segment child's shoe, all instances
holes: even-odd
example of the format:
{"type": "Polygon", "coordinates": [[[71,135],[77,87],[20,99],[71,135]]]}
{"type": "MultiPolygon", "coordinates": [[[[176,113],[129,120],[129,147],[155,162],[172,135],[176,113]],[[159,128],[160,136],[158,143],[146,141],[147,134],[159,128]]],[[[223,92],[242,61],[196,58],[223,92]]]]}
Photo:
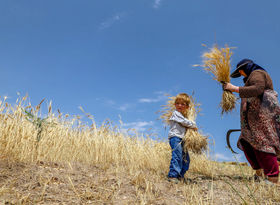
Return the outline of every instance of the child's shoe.
{"type": "Polygon", "coordinates": [[[177,178],[173,178],[169,177],[168,180],[168,181],[173,183],[177,184],[181,181],[177,178]]]}
{"type": "Polygon", "coordinates": [[[183,177],[181,177],[180,180],[181,181],[186,184],[188,184],[195,183],[193,184],[197,183],[191,179],[183,177]]]}

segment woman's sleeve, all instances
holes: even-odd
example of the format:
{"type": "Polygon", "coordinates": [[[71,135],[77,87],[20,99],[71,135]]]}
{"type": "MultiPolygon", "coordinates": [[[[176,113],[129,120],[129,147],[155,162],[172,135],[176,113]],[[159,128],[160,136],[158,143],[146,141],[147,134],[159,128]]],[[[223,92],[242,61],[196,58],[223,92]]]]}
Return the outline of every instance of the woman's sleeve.
{"type": "Polygon", "coordinates": [[[179,112],[175,111],[172,115],[170,119],[171,120],[179,123],[183,126],[189,128],[196,128],[196,126],[195,122],[193,122],[187,119],[179,112]]]}
{"type": "Polygon", "coordinates": [[[250,74],[253,75],[249,77],[248,82],[249,85],[244,87],[239,87],[239,95],[241,98],[245,98],[256,97],[262,94],[263,94],[265,88],[266,82],[265,74],[264,73],[255,71],[250,74]]]}

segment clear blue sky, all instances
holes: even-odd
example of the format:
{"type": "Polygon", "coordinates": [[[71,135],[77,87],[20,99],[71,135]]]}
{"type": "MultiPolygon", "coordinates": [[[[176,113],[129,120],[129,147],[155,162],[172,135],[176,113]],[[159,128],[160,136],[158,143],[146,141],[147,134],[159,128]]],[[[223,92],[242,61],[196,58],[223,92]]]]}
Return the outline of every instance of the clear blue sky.
{"type": "MultiPolygon", "coordinates": [[[[211,47],[216,43],[221,46],[228,45],[236,48],[232,58],[232,68],[243,58],[250,58],[266,69],[272,77],[276,92],[280,90],[279,84],[280,68],[279,62],[280,34],[280,1],[242,0],[231,1],[215,0],[195,0],[191,1],[181,0],[78,0],[31,0],[27,1],[17,0],[1,0],[0,5],[0,96],[8,96],[11,103],[15,103],[18,91],[23,97],[27,92],[32,104],[36,106],[44,97],[48,101],[53,101],[53,105],[64,113],[81,114],[77,106],[82,106],[86,112],[92,113],[98,125],[108,118],[117,123],[120,115],[125,128],[133,127],[144,133],[150,128],[162,138],[167,138],[167,133],[161,121],[156,119],[160,116],[156,113],[166,101],[165,92],[174,95],[181,92],[191,94],[194,90],[196,99],[201,105],[202,112],[196,121],[201,130],[215,140],[215,145],[212,149],[212,156],[216,156],[218,160],[232,160],[232,155],[226,147],[225,136],[227,129],[239,128],[239,107],[232,113],[221,117],[219,105],[222,92],[221,86],[210,78],[202,69],[192,67],[192,65],[201,63],[201,56],[205,49],[201,44],[205,44],[211,47]]],[[[232,80],[235,85],[242,85],[242,78],[232,80]]],[[[232,136],[232,145],[236,144],[238,134],[232,136]]]]}

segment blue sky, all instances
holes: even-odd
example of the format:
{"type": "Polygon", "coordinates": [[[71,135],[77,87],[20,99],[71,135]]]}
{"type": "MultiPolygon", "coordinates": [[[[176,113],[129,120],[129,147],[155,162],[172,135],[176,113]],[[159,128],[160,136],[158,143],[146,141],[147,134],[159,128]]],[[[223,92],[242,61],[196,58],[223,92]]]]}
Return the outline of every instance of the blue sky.
{"type": "MultiPolygon", "coordinates": [[[[216,43],[220,46],[228,45],[236,48],[232,57],[232,69],[241,58],[250,58],[266,69],[272,77],[276,91],[280,91],[278,79],[280,75],[278,59],[279,58],[280,36],[279,14],[280,0],[265,2],[260,0],[234,1],[210,0],[195,0],[191,1],[181,0],[76,0],[36,0],[22,1],[18,0],[6,1],[1,0],[0,5],[0,96],[8,96],[9,102],[15,103],[18,91],[23,97],[28,92],[31,103],[36,106],[44,97],[48,102],[52,100],[54,108],[71,115],[82,114],[78,107],[82,106],[86,112],[92,113],[98,125],[108,118],[117,124],[120,115],[125,128],[136,128],[143,133],[156,133],[162,138],[167,138],[167,131],[159,120],[157,112],[166,101],[165,92],[174,95],[181,92],[194,93],[195,100],[201,104],[201,112],[196,121],[201,130],[215,140],[211,153],[218,160],[233,160],[230,151],[226,149],[225,134],[228,129],[239,128],[239,107],[232,113],[222,116],[219,104],[222,92],[221,86],[200,68],[194,68],[192,65],[201,63],[201,56],[205,49],[201,44],[205,44],[211,47],[216,43]]],[[[239,134],[234,134],[231,139],[234,148],[239,134]]],[[[242,85],[242,78],[232,80],[235,85],[242,85]]]]}

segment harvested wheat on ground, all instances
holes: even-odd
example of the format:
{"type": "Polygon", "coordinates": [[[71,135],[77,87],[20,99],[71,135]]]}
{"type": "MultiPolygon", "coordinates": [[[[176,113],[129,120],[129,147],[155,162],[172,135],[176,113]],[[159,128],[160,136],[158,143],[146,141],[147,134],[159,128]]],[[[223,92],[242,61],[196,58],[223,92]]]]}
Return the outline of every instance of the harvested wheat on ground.
{"type": "MultiPolygon", "coordinates": [[[[212,48],[208,50],[210,51],[203,53],[202,57],[203,59],[203,65],[194,65],[196,66],[203,67],[206,72],[207,72],[214,77],[212,78],[222,84],[231,82],[230,81],[230,59],[232,55],[232,48],[225,46],[225,48],[220,48],[216,45],[212,48]]],[[[236,101],[236,97],[232,92],[224,90],[222,95],[222,99],[220,103],[220,107],[222,108],[222,115],[225,111],[227,113],[231,111],[235,108],[236,101]]]]}
{"type": "MultiPolygon", "coordinates": [[[[201,133],[201,132],[191,129],[187,129],[184,139],[184,149],[187,150],[194,152],[199,154],[208,149],[208,138],[201,133]]],[[[161,113],[160,117],[166,125],[169,125],[169,120],[173,112],[176,108],[175,107],[175,99],[176,97],[172,96],[174,97],[169,97],[169,99],[166,104],[166,105],[161,106],[164,108],[159,112],[161,113]]],[[[199,111],[199,104],[194,101],[193,97],[190,96],[191,100],[190,104],[189,105],[189,109],[186,110],[185,113],[182,113],[187,119],[192,121],[195,122],[197,115],[199,111]]]]}

